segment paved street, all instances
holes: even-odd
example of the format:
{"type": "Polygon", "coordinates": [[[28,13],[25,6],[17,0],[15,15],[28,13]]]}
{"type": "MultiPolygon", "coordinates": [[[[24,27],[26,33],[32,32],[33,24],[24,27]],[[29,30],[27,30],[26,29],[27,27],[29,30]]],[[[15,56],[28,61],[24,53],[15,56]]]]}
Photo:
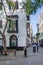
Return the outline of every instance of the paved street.
{"type": "Polygon", "coordinates": [[[39,52],[37,53],[33,53],[32,51],[32,47],[29,47],[27,50],[27,57],[24,57],[23,52],[24,51],[20,51],[16,52],[18,53],[16,57],[14,55],[10,56],[12,55],[8,56],[0,56],[0,65],[43,65],[43,47],[41,47],[39,48],[39,52]]]}

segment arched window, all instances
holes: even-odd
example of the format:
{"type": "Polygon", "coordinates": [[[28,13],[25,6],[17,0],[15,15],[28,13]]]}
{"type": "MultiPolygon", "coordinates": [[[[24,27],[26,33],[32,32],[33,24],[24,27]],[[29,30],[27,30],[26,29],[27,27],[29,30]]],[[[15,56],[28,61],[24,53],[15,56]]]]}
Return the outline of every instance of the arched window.
{"type": "Polygon", "coordinates": [[[17,37],[14,35],[13,34],[10,38],[10,47],[17,47],[17,37]]]}

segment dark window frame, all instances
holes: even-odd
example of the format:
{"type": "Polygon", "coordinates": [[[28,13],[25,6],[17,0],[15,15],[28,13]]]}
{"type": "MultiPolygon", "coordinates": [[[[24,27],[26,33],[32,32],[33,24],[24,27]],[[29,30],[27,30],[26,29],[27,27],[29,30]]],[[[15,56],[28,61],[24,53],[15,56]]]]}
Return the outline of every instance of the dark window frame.
{"type": "Polygon", "coordinates": [[[0,2],[0,10],[2,10],[2,2],[0,2]]]}
{"type": "Polygon", "coordinates": [[[18,19],[17,17],[16,24],[16,31],[14,30],[10,31],[10,26],[9,29],[6,31],[9,33],[15,33],[13,32],[18,33],[18,19]]]}
{"type": "Polygon", "coordinates": [[[0,20],[0,28],[2,28],[2,20],[0,20]]]}
{"type": "Polygon", "coordinates": [[[17,36],[15,35],[11,35],[10,38],[10,45],[9,43],[10,47],[11,48],[17,48],[18,42],[17,36]],[[12,37],[15,37],[16,39],[16,46],[12,46],[11,43],[12,39],[11,41],[12,37]]]}
{"type": "Polygon", "coordinates": [[[18,1],[16,0],[15,4],[15,8],[18,9],[19,9],[18,1]]]}

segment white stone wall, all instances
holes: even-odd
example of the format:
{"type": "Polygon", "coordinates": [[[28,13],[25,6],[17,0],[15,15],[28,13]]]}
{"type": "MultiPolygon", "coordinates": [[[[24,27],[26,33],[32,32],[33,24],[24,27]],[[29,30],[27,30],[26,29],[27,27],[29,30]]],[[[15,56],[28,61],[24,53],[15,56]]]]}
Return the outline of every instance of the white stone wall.
{"type": "Polygon", "coordinates": [[[18,13],[19,17],[19,25],[18,23],[19,29],[19,33],[18,36],[19,34],[18,42],[18,46],[26,46],[26,15],[23,9],[21,13],[21,11],[18,13]]]}
{"type": "MultiPolygon", "coordinates": [[[[23,9],[21,13],[21,10],[20,10],[17,12],[13,14],[18,15],[19,19],[18,17],[18,33],[8,33],[7,30],[7,28],[5,33],[6,37],[6,46],[9,46],[10,38],[11,35],[16,35],[18,39],[18,47],[22,47],[26,46],[26,23],[27,19],[26,21],[26,15],[23,9]]],[[[7,27],[8,27],[8,26],[7,25],[7,27]]]]}

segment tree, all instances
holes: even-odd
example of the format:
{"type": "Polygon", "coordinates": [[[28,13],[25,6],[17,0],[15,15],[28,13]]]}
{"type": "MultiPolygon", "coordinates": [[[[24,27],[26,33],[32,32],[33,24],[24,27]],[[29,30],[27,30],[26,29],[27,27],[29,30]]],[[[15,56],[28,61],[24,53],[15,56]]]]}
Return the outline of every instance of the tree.
{"type": "MultiPolygon", "coordinates": [[[[15,8],[15,6],[13,2],[8,0],[7,0],[8,6],[12,7],[13,11],[11,14],[12,15],[13,15],[15,8]]],[[[4,10],[6,17],[6,23],[4,28],[3,33],[4,34],[7,27],[8,19],[6,11],[4,4],[3,4],[4,10]]],[[[3,2],[3,0],[1,1],[3,2]]]]}
{"type": "Polygon", "coordinates": [[[26,14],[30,15],[31,14],[35,14],[38,8],[42,6],[43,4],[43,0],[26,0],[25,4],[24,2],[24,7],[26,14]]]}
{"type": "MultiPolygon", "coordinates": [[[[0,31],[0,33],[3,39],[4,43],[3,42],[4,46],[4,50],[6,50],[6,40],[5,31],[7,27],[8,21],[8,19],[5,7],[3,3],[3,0],[1,0],[2,6],[3,6],[6,17],[6,22],[3,32],[0,31]]],[[[8,5],[8,6],[12,7],[13,10],[11,14],[12,16],[15,9],[15,3],[11,2],[13,1],[6,0],[6,1],[8,5]]]]}

